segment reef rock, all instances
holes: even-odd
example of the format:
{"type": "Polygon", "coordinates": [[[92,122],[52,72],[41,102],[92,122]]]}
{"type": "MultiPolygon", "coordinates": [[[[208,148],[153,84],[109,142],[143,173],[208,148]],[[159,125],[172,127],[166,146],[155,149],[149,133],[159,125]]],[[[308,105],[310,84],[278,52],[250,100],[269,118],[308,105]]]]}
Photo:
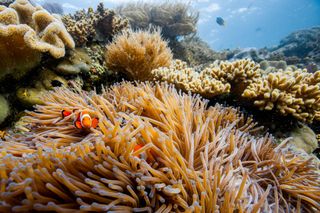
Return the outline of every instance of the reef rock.
{"type": "Polygon", "coordinates": [[[28,0],[17,0],[8,7],[0,6],[0,65],[1,69],[0,76],[1,81],[5,76],[10,75],[16,79],[18,79],[25,75],[31,69],[38,65],[41,59],[41,53],[48,52],[55,58],[59,58],[65,56],[65,44],[72,49],[75,45],[73,40],[65,28],[61,20],[58,16],[52,15],[41,7],[34,7],[28,0]]]}
{"type": "Polygon", "coordinates": [[[295,146],[296,148],[304,150],[305,152],[310,154],[311,153],[318,147],[318,141],[316,135],[311,128],[310,128],[306,125],[300,123],[300,126],[291,131],[290,135],[292,138],[289,143],[295,146]]]}
{"type": "Polygon", "coordinates": [[[79,48],[76,49],[71,51],[70,52],[69,56],[64,59],[61,63],[60,62],[56,68],[56,71],[62,74],[69,75],[74,74],[78,74],[81,72],[89,72],[90,68],[91,60],[87,53],[83,50],[79,48]]]}
{"type": "Polygon", "coordinates": [[[310,29],[300,30],[292,33],[285,38],[280,41],[280,45],[273,51],[279,52],[283,52],[285,56],[295,56],[303,58],[308,57],[312,60],[319,62],[320,62],[320,48],[319,44],[320,36],[320,27],[314,27],[310,29]]]}

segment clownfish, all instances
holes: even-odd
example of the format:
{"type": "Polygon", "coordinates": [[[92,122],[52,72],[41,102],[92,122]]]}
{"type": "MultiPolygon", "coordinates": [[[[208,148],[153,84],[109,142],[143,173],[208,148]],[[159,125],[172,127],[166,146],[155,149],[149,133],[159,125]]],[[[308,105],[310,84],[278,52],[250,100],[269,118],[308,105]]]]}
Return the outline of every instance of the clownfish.
{"type": "MultiPolygon", "coordinates": [[[[152,150],[148,150],[144,152],[143,152],[138,155],[134,155],[136,156],[147,161],[149,163],[154,162],[157,156],[157,154],[152,150]]],[[[138,144],[136,146],[135,144],[133,151],[135,152],[141,149],[144,145],[138,144]]]]}
{"type": "MultiPolygon", "coordinates": [[[[98,125],[99,121],[97,117],[91,117],[91,115],[85,110],[84,110],[77,113],[74,122],[73,121],[74,125],[77,129],[85,129],[96,128],[98,125]]],[[[64,118],[71,115],[75,112],[75,110],[71,111],[67,110],[62,110],[62,118],[64,118]]]]}

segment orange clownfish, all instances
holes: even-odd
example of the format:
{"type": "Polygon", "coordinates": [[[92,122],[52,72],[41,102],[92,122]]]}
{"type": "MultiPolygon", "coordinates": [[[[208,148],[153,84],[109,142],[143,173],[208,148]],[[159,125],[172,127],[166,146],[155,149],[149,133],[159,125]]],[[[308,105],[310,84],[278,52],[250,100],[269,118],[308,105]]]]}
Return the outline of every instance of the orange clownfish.
{"type": "MultiPolygon", "coordinates": [[[[76,115],[74,122],[75,127],[79,129],[85,129],[96,128],[98,125],[99,121],[97,117],[91,117],[91,115],[87,112],[89,111],[84,110],[79,112],[76,115]]],[[[72,115],[75,111],[76,110],[70,111],[66,110],[62,110],[62,118],[72,115]]]]}
{"type": "MultiPolygon", "coordinates": [[[[152,150],[148,150],[144,152],[143,152],[136,156],[142,159],[145,159],[148,163],[153,162],[154,162],[157,156],[157,154],[152,150]]],[[[135,152],[142,148],[145,145],[138,144],[136,145],[135,146],[133,151],[135,152]]]]}

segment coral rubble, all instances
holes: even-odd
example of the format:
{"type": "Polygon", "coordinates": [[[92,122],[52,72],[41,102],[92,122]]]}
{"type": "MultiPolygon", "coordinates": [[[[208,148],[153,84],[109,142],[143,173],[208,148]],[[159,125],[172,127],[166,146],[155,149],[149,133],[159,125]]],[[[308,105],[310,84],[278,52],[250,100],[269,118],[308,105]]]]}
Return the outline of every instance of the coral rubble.
{"type": "Polygon", "coordinates": [[[234,109],[218,106],[207,108],[206,102],[197,97],[179,93],[172,87],[165,84],[159,85],[122,83],[104,91],[101,96],[94,93],[75,92],[64,89],[57,89],[44,97],[45,104],[37,107],[36,112],[29,112],[27,127],[31,130],[23,135],[17,134],[6,137],[6,141],[1,142],[1,176],[0,211],[22,211],[26,212],[37,211],[113,211],[130,212],[163,210],[205,212],[223,211],[230,208],[235,211],[273,211],[277,209],[280,212],[303,210],[315,211],[320,210],[319,178],[316,165],[312,160],[301,158],[283,148],[274,146],[270,136],[260,137],[254,135],[258,129],[250,118],[246,119],[234,109]],[[99,128],[86,133],[80,131],[72,125],[72,116],[60,119],[62,109],[88,109],[100,118],[99,128]],[[143,147],[138,151],[134,147],[138,144],[143,147]]]}
{"type": "Polygon", "coordinates": [[[151,71],[156,68],[169,66],[172,59],[172,55],[171,51],[167,46],[167,42],[162,39],[159,29],[150,29],[147,31],[139,31],[135,32],[131,30],[118,35],[115,37],[113,42],[107,45],[105,59],[106,57],[106,64],[109,69],[122,73],[126,75],[128,79],[151,80],[152,78],[151,71]]]}
{"type": "Polygon", "coordinates": [[[73,15],[69,14],[62,17],[62,21],[63,21],[68,31],[74,38],[77,46],[82,46],[91,44],[92,42],[99,41],[106,42],[110,40],[112,36],[118,33],[123,30],[128,28],[128,20],[117,15],[116,15],[114,11],[105,8],[101,2],[98,6],[96,11],[93,10],[93,8],[89,8],[88,11],[82,10],[78,11],[73,15]]]}
{"type": "Polygon", "coordinates": [[[41,57],[41,53],[48,52],[55,58],[59,58],[65,55],[65,46],[72,48],[74,47],[74,42],[62,23],[59,17],[52,15],[42,8],[40,7],[35,7],[26,0],[17,0],[8,7],[0,6],[0,64],[1,70],[0,75],[0,79],[4,78],[5,76],[10,75],[15,78],[20,78],[34,67],[39,64],[41,57]]]}

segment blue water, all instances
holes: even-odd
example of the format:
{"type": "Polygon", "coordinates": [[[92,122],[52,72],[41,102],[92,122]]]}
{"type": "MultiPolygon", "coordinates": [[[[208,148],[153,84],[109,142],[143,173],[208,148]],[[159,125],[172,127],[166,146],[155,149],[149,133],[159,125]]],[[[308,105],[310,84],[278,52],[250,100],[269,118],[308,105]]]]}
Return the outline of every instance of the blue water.
{"type": "MultiPolygon", "coordinates": [[[[194,0],[190,2],[194,8],[200,11],[200,17],[198,25],[198,33],[213,49],[218,50],[229,48],[261,47],[277,45],[279,41],[290,33],[294,31],[318,25],[320,25],[320,0],[194,0]],[[224,17],[227,26],[218,26],[215,21],[218,16],[224,17]]],[[[65,12],[73,12],[79,9],[91,7],[95,7],[102,0],[61,0],[60,2],[63,6],[65,12]]],[[[122,3],[131,2],[133,0],[103,0],[106,7],[113,8],[122,3]]],[[[33,1],[41,4],[45,0],[35,0],[33,1]]],[[[152,2],[149,0],[145,0],[145,2],[152,2]]]]}

